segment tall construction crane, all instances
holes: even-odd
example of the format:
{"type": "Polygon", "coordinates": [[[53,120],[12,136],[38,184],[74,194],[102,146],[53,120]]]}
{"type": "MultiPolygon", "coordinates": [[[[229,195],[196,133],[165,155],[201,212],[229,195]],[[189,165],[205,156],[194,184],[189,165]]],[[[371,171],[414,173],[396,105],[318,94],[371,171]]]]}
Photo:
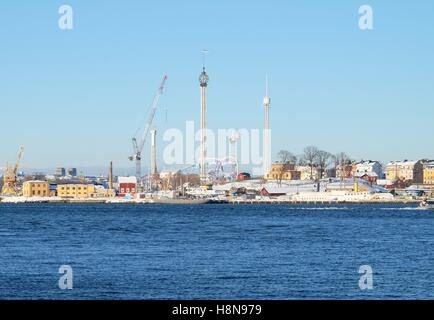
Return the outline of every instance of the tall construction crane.
{"type": "Polygon", "coordinates": [[[17,182],[18,178],[17,176],[19,165],[23,155],[24,150],[24,146],[20,146],[18,153],[17,160],[14,166],[10,166],[7,164],[6,168],[4,173],[3,180],[2,194],[9,195],[17,195],[18,191],[17,182]]]}
{"type": "MultiPolygon", "coordinates": [[[[163,93],[164,86],[167,79],[167,75],[164,75],[161,84],[156,93],[153,100],[148,117],[148,119],[146,123],[140,140],[138,142],[137,137],[132,138],[133,148],[133,155],[129,156],[129,161],[136,161],[136,176],[138,183],[139,188],[142,184],[141,179],[141,164],[142,152],[154,118],[158,103],[159,99],[163,93]]],[[[139,128],[136,133],[136,137],[139,131],[140,128],[139,128]]]]}

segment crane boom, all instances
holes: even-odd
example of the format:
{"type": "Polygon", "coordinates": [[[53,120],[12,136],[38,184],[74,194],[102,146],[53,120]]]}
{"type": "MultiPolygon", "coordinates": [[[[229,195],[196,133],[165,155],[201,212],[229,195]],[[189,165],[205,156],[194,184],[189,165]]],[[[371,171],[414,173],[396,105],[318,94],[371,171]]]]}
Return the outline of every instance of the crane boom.
{"type": "Polygon", "coordinates": [[[20,146],[18,154],[16,163],[15,164],[14,169],[13,171],[15,175],[17,174],[19,166],[20,163],[24,152],[24,147],[22,146],[20,146]]]}
{"type": "Polygon", "coordinates": [[[133,146],[133,150],[134,154],[128,158],[136,161],[136,176],[139,186],[141,186],[141,155],[154,118],[158,104],[160,98],[163,93],[165,83],[168,77],[165,74],[161,83],[153,99],[151,106],[149,115],[146,123],[140,140],[138,142],[136,137],[132,138],[133,146]]]}
{"type": "Polygon", "coordinates": [[[151,110],[149,115],[148,120],[145,125],[145,126],[138,150],[142,152],[145,143],[151,127],[155,114],[157,108],[158,102],[160,98],[163,93],[165,83],[167,79],[167,75],[165,75],[162,81],[160,86],[155,95],[151,106],[151,110]]]}

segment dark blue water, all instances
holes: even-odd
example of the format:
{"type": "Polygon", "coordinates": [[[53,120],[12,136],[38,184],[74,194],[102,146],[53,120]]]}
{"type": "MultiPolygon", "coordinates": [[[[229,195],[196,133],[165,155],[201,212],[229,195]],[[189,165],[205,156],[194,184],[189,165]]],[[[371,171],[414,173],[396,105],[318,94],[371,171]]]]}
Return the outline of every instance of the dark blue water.
{"type": "Polygon", "coordinates": [[[28,204],[18,205],[0,204],[0,299],[7,299],[212,299],[397,299],[434,299],[434,213],[406,206],[370,205],[312,206],[304,205],[234,205],[174,206],[152,205],[66,205],[28,204]],[[359,266],[368,264],[372,267],[374,274],[374,289],[362,291],[359,287],[359,266]],[[62,290],[58,288],[59,266],[65,264],[73,267],[73,290],[62,290]]]}

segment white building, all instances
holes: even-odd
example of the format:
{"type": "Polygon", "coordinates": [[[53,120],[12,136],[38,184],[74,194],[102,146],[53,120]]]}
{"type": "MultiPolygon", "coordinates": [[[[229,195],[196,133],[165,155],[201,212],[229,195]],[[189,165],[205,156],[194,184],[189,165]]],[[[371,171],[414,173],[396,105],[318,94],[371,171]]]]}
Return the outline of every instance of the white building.
{"type": "Polygon", "coordinates": [[[303,166],[297,165],[299,166],[295,166],[295,170],[298,171],[300,171],[300,180],[317,180],[319,177],[317,168],[314,167],[312,171],[310,166],[303,166]]]}
{"type": "Polygon", "coordinates": [[[353,176],[356,177],[361,177],[365,175],[375,176],[381,179],[383,175],[383,171],[381,163],[377,161],[373,161],[369,160],[367,161],[363,161],[355,164],[355,166],[353,170],[353,176]]]}

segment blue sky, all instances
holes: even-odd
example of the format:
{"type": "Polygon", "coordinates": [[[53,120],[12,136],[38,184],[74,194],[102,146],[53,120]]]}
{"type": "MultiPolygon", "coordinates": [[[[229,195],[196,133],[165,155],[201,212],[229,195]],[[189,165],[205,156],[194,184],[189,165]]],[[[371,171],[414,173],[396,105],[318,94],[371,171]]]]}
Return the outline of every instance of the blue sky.
{"type": "Polygon", "coordinates": [[[197,77],[201,70],[201,49],[208,48],[207,67],[210,77],[208,104],[208,123],[210,128],[261,128],[265,73],[269,75],[271,101],[272,154],[283,148],[299,155],[304,146],[312,144],[334,153],[345,151],[354,158],[386,160],[405,158],[434,158],[434,2],[430,0],[413,2],[401,1],[312,1],[211,1],[207,0],[165,1],[17,1],[0,2],[0,133],[2,138],[0,148],[0,162],[13,161],[19,145],[25,145],[24,166],[35,168],[62,166],[103,166],[112,159],[117,167],[134,167],[126,158],[131,152],[131,137],[147,111],[155,91],[164,73],[168,73],[169,79],[154,125],[162,132],[168,128],[184,128],[186,120],[199,120],[200,97],[197,77]],[[372,5],[374,12],[374,31],[361,31],[358,27],[358,8],[364,4],[372,5]],[[74,10],[74,30],[66,31],[58,29],[58,7],[63,4],[71,5],[74,10]]]}

